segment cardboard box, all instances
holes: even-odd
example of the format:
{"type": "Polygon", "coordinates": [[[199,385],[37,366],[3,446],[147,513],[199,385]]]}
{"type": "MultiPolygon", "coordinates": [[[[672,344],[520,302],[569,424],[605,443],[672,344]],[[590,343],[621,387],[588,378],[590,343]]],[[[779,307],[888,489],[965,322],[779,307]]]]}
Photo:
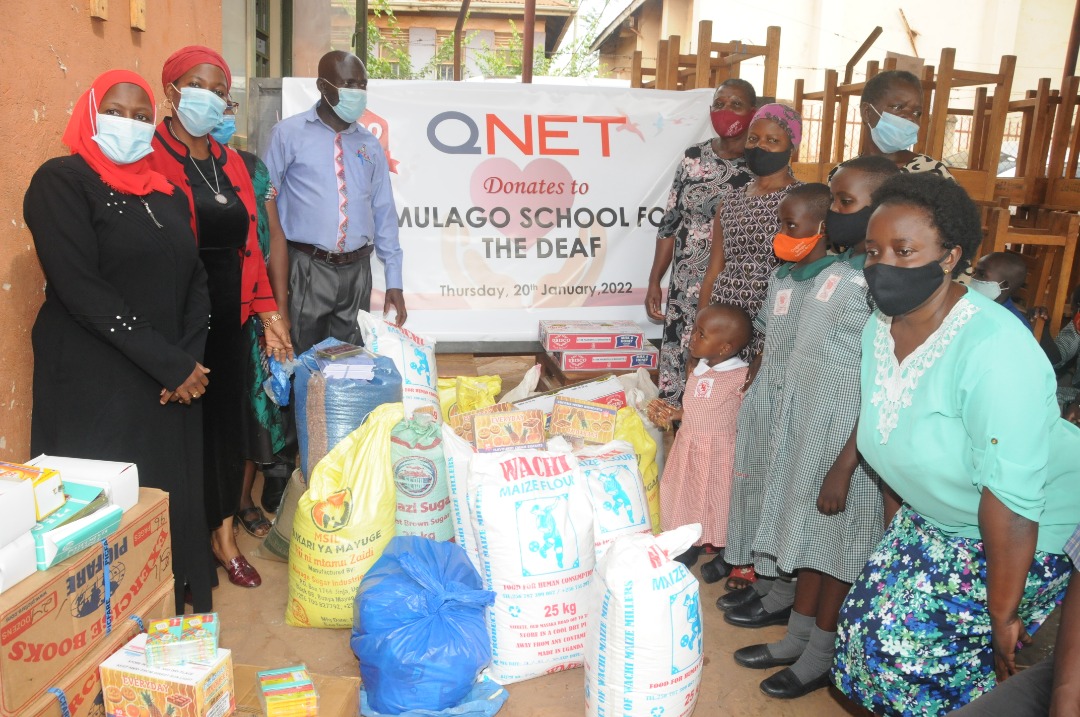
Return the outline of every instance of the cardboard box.
{"type": "Polygon", "coordinates": [[[546,414],[551,414],[556,395],[560,395],[605,404],[618,409],[627,405],[625,392],[621,383],[614,376],[608,375],[596,379],[567,386],[519,401],[514,404],[519,409],[540,409],[546,414]]]}
{"type": "MultiPolygon", "coordinates": [[[[360,679],[356,677],[338,677],[310,674],[319,695],[319,717],[356,717],[359,713],[359,699],[360,679]]],[[[256,672],[273,668],[262,666],[255,666],[236,664],[234,674],[237,695],[236,702],[236,715],[265,717],[265,713],[260,705],[258,684],[256,678],[256,672]]]]}
{"type": "Polygon", "coordinates": [[[30,482],[21,480],[0,480],[0,547],[5,546],[30,531],[36,523],[36,514],[33,487],[30,482]]]}
{"type": "Polygon", "coordinates": [[[640,349],[644,344],[644,335],[640,327],[634,322],[629,320],[591,321],[565,321],[543,320],[540,324],[540,340],[545,350],[550,351],[579,350],[629,350],[640,349]]]}
{"type": "Polygon", "coordinates": [[[529,449],[542,449],[546,446],[545,425],[545,417],[542,411],[534,409],[481,414],[475,417],[475,448],[482,453],[529,449]]]}
{"type": "Polygon", "coordinates": [[[106,491],[110,504],[118,505],[125,513],[138,502],[139,496],[138,468],[134,463],[117,462],[54,456],[42,454],[29,461],[27,465],[48,467],[58,471],[62,480],[100,487],[106,491]]]}
{"type": "Polygon", "coordinates": [[[104,577],[106,555],[103,547],[90,548],[46,571],[36,573],[0,596],[0,715],[15,715],[44,689],[77,665],[107,638],[106,601],[109,606],[109,621],[114,627],[143,610],[148,597],[159,587],[172,581],[171,544],[167,494],[159,490],[143,488],[140,492],[140,503],[125,515],[118,531],[107,538],[110,582],[107,602],[104,577]]]}
{"type": "Polygon", "coordinates": [[[642,368],[651,370],[656,369],[658,362],[658,350],[650,344],[643,348],[630,351],[590,351],[568,350],[554,354],[555,359],[561,370],[566,371],[630,371],[642,368]]]}
{"type": "Polygon", "coordinates": [[[62,480],[58,472],[53,469],[33,467],[0,461],[0,480],[27,481],[31,484],[35,505],[35,520],[40,521],[61,507],[65,500],[62,480]]]}
{"type": "Polygon", "coordinates": [[[203,663],[191,662],[180,665],[147,665],[145,649],[146,633],[140,633],[121,649],[101,663],[100,672],[106,715],[131,716],[145,714],[169,714],[173,717],[224,717],[232,714],[235,708],[235,693],[231,652],[226,649],[218,650],[216,658],[203,663]]]}
{"type": "Polygon", "coordinates": [[[23,580],[31,576],[37,569],[35,553],[35,544],[33,534],[28,531],[15,540],[0,548],[0,594],[5,592],[23,580]]]}
{"type": "Polygon", "coordinates": [[[474,411],[455,414],[450,419],[451,427],[459,437],[475,445],[475,421],[476,417],[483,414],[512,411],[516,410],[515,405],[510,403],[499,403],[474,411]]]}
{"type": "Polygon", "coordinates": [[[555,399],[548,430],[551,434],[580,439],[587,443],[604,444],[613,440],[617,413],[618,409],[607,405],[558,395],[555,399]]]}
{"type": "MultiPolygon", "coordinates": [[[[25,709],[12,712],[0,709],[0,717],[95,717],[102,717],[105,713],[99,670],[99,664],[128,643],[140,629],[138,623],[129,618],[114,626],[112,633],[104,638],[99,645],[52,683],[41,682],[38,689],[39,695],[25,709]],[[46,691],[49,687],[62,691],[69,712],[65,713],[61,709],[59,697],[46,691]]],[[[175,611],[173,583],[171,579],[154,591],[135,614],[146,624],[151,621],[172,615],[175,611]]]]}

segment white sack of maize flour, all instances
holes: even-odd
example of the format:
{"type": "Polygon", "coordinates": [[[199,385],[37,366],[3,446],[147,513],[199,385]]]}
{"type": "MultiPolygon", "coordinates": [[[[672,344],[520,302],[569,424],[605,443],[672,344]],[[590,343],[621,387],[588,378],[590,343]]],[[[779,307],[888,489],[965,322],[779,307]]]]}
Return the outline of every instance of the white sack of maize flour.
{"type": "Polygon", "coordinates": [[[569,452],[526,450],[497,453],[478,453],[472,456],[468,495],[484,587],[496,593],[495,603],[486,612],[492,643],[491,677],[503,685],[581,666],[586,622],[584,603],[595,562],[592,507],[577,459],[569,452]]]}
{"type": "Polygon", "coordinates": [[[586,714],[590,717],[640,716],[687,717],[693,713],[700,684],[703,658],[699,582],[683,565],[670,559],[693,545],[701,536],[701,525],[694,523],[654,536],[650,534],[625,535],[616,539],[597,564],[589,594],[585,662],[586,714]]]}
{"type": "Polygon", "coordinates": [[[599,446],[588,446],[575,452],[585,478],[594,513],[594,536],[596,556],[598,561],[615,538],[626,534],[652,532],[645,489],[638,467],[638,460],[633,448],[627,441],[616,440],[599,446]]]}

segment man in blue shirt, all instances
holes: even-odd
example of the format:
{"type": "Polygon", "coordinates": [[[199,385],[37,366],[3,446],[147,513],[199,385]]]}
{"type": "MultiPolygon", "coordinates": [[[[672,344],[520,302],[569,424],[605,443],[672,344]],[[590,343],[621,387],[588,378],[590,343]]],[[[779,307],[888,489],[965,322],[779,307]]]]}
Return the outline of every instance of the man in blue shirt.
{"type": "Polygon", "coordinates": [[[384,266],[386,290],[385,312],[396,311],[395,324],[404,324],[407,314],[402,289],[402,251],[399,243],[397,215],[391,188],[387,160],[377,138],[357,122],[366,107],[367,72],[360,59],[349,53],[335,50],[321,57],[317,85],[321,98],[310,110],[283,120],[274,127],[264,159],[278,196],[268,204],[271,231],[270,280],[275,292],[288,288],[288,312],[281,307],[284,320],[289,321],[293,346],[298,354],[327,337],[358,344],[362,342],[356,319],[358,310],[370,311],[371,279],[370,256],[373,250],[384,266]]]}

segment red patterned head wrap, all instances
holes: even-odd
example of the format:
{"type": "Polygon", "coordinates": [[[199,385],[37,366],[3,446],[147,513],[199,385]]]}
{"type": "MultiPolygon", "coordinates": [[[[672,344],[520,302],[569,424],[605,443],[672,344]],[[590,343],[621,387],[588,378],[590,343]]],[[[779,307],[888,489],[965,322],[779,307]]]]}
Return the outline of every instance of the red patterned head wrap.
{"type": "Polygon", "coordinates": [[[222,69],[225,75],[227,90],[231,88],[232,76],[228,65],[224,59],[219,53],[208,47],[196,45],[192,45],[183,48],[173,53],[164,64],[162,72],[162,83],[164,87],[176,81],[192,68],[201,64],[212,64],[222,69]]]}
{"type": "Polygon", "coordinates": [[[107,158],[93,138],[97,131],[97,117],[100,100],[114,85],[130,82],[145,91],[152,106],[154,106],[154,96],[148,83],[136,73],[126,70],[111,70],[100,75],[76,102],[62,140],[72,151],[82,157],[107,185],[125,193],[143,196],[155,191],[172,194],[174,187],[165,176],[151,169],[147,157],[130,164],[120,165],[107,158]]]}
{"type": "Polygon", "coordinates": [[[788,136],[794,148],[800,146],[802,131],[802,120],[800,114],[790,107],[777,103],[765,104],[757,110],[752,118],[751,123],[759,119],[768,119],[778,124],[788,136]]]}

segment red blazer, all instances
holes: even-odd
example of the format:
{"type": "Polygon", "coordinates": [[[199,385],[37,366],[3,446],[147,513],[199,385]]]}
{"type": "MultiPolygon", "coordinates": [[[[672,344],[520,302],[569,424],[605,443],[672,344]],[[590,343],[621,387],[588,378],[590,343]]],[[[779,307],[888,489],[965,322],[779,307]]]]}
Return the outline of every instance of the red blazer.
{"type": "MultiPolygon", "coordinates": [[[[213,155],[249,213],[249,226],[247,240],[242,259],[241,312],[241,323],[245,322],[255,313],[278,310],[267,275],[265,261],[259,244],[257,232],[257,207],[252,180],[240,155],[234,150],[208,137],[213,155]]],[[[189,152],[186,146],[174,138],[163,120],[158,126],[153,142],[154,150],[148,157],[152,168],[164,175],[180,188],[187,197],[191,214],[192,229],[198,239],[198,229],[191,186],[186,174],[185,166],[189,152]]]]}

